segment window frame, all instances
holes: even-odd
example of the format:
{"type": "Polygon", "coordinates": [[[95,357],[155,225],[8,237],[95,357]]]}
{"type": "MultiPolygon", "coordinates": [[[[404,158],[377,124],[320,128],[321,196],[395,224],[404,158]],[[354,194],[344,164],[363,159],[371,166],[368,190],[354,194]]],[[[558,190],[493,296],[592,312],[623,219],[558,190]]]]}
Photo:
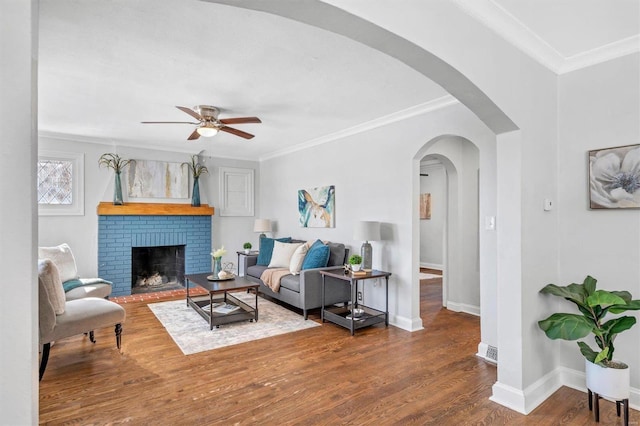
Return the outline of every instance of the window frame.
{"type": "MultiPolygon", "coordinates": [[[[67,205],[57,204],[42,204],[38,203],[38,212],[39,216],[62,216],[69,215],[84,216],[84,153],[42,150],[38,152],[38,162],[47,160],[54,161],[66,161],[72,163],[72,203],[67,205]]],[[[37,176],[36,178],[36,186],[37,184],[37,176]]]]}

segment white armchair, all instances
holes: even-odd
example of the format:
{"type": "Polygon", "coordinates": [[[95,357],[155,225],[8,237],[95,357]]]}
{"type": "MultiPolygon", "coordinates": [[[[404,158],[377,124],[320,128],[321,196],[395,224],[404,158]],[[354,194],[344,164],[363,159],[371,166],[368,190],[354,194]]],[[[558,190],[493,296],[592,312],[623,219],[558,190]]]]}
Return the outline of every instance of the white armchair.
{"type": "Polygon", "coordinates": [[[49,259],[57,266],[65,293],[65,297],[67,301],[90,297],[108,298],[112,290],[112,283],[100,278],[79,278],[74,256],[68,244],[64,243],[60,245],[52,247],[38,247],[38,259],[49,259]]]}
{"type": "Polygon", "coordinates": [[[110,326],[115,326],[116,343],[119,350],[121,346],[121,340],[122,324],[125,320],[125,311],[123,307],[104,298],[88,297],[70,301],[66,300],[58,268],[50,259],[42,259],[38,261],[39,287],[39,342],[42,347],[42,353],[39,372],[41,380],[46,368],[51,347],[51,342],[83,333],[88,334],[91,341],[95,343],[93,330],[110,326]]]}

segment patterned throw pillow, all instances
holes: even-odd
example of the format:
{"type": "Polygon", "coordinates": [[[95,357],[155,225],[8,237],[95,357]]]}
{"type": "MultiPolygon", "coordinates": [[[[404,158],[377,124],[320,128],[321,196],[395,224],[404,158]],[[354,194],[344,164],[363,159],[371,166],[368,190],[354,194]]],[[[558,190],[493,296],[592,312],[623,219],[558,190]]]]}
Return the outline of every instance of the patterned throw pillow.
{"type": "Polygon", "coordinates": [[[274,241],[277,241],[287,243],[291,243],[291,237],[288,237],[276,239],[264,237],[263,236],[260,240],[259,252],[257,260],[257,265],[268,266],[271,260],[274,245],[274,241]]]}
{"type": "Polygon", "coordinates": [[[309,250],[303,262],[302,266],[302,270],[326,267],[329,259],[330,254],[330,250],[328,246],[324,244],[320,240],[316,240],[309,250]]]}

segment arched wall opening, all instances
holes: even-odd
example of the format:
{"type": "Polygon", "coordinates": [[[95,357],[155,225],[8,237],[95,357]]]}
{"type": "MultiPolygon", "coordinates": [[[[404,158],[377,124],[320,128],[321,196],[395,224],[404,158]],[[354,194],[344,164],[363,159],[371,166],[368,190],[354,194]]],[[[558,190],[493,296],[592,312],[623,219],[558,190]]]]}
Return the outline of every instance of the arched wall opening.
{"type": "MultiPolygon", "coordinates": [[[[284,2],[266,2],[258,0],[205,0],[269,13],[301,22],[345,36],[397,59],[439,84],[477,116],[496,136],[494,149],[481,149],[480,162],[482,170],[489,173],[480,176],[480,182],[493,180],[495,191],[492,198],[481,197],[480,214],[481,218],[494,217],[500,212],[500,221],[491,234],[482,232],[480,236],[481,255],[480,262],[489,266],[481,268],[484,281],[496,283],[490,288],[481,287],[481,306],[493,314],[481,316],[482,343],[499,345],[503,359],[511,359],[509,366],[498,366],[498,382],[494,385],[492,400],[524,413],[540,402],[529,403],[525,394],[524,346],[521,340],[511,338],[523,334],[522,215],[521,174],[523,134],[513,120],[468,78],[454,67],[426,49],[372,22],[319,0],[296,3],[284,2]],[[497,248],[487,251],[481,249],[485,244],[497,248]],[[488,335],[485,330],[497,330],[496,335],[488,335]],[[500,175],[499,185],[495,178],[500,175]],[[499,292],[502,299],[496,299],[499,292]],[[494,167],[484,167],[488,163],[494,167]]],[[[413,286],[411,310],[415,319],[419,310],[418,289],[413,286]]],[[[411,264],[416,266],[419,249],[417,239],[413,238],[411,264]]],[[[418,176],[419,159],[414,159],[413,175],[418,176]]],[[[415,282],[419,272],[414,268],[415,282]]],[[[414,178],[414,194],[418,192],[414,178]]],[[[526,123],[527,117],[521,117],[526,123]]]]}
{"type": "MultiPolygon", "coordinates": [[[[443,135],[433,139],[422,146],[414,158],[418,161],[418,173],[414,174],[415,186],[420,191],[421,183],[424,178],[420,176],[425,159],[431,159],[441,164],[446,173],[444,194],[445,200],[432,199],[432,203],[446,203],[442,248],[443,276],[442,303],[449,310],[481,316],[481,301],[482,287],[486,287],[485,293],[491,293],[496,284],[489,273],[483,273],[483,266],[490,271],[495,269],[496,247],[484,240],[483,250],[492,250],[494,256],[485,257],[484,266],[480,260],[481,245],[480,224],[480,200],[485,193],[487,198],[493,198],[490,194],[495,192],[495,182],[485,181],[485,187],[480,185],[480,147],[463,137],[451,135],[443,135]]],[[[414,235],[418,236],[418,247],[423,244],[419,209],[413,209],[414,235]]],[[[486,358],[488,343],[480,341],[478,355],[486,358]]],[[[495,329],[482,330],[482,335],[488,337],[498,335],[495,329]]],[[[421,255],[417,255],[418,262],[413,269],[419,269],[421,255]]],[[[418,279],[413,283],[419,292],[420,284],[418,279]]],[[[490,316],[496,314],[486,310],[483,315],[490,316]]],[[[482,322],[487,326],[495,323],[489,320],[482,322]]],[[[491,340],[491,346],[498,344],[491,340]]],[[[414,199],[420,196],[414,193],[414,199]]],[[[493,166],[488,162],[487,167],[493,166]]]]}

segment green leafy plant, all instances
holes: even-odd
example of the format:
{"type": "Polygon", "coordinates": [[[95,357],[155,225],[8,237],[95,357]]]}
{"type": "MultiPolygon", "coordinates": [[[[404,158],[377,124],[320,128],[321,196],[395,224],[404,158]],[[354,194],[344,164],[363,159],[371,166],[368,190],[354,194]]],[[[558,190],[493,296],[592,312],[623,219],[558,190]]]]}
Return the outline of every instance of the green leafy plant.
{"type": "Polygon", "coordinates": [[[250,242],[246,242],[243,244],[243,248],[249,250],[252,248],[252,244],[250,242]]]}
{"type": "Polygon", "coordinates": [[[99,166],[104,166],[113,169],[116,173],[120,173],[132,160],[128,160],[121,158],[118,154],[110,153],[105,153],[100,156],[99,161],[99,166]]]}
{"type": "Polygon", "coordinates": [[[357,265],[362,263],[362,258],[360,255],[354,254],[350,256],[348,260],[349,264],[353,265],[357,265]]]}
{"type": "Polygon", "coordinates": [[[184,165],[188,166],[188,167],[192,174],[193,178],[199,178],[201,174],[209,172],[206,166],[201,165],[198,161],[198,156],[194,154],[191,158],[191,162],[182,162],[183,167],[184,165]]]}
{"type": "Polygon", "coordinates": [[[596,290],[597,279],[587,276],[582,284],[573,283],[567,286],[558,286],[550,283],[540,290],[541,293],[562,297],[576,305],[581,314],[556,313],[537,323],[550,339],[577,340],[590,334],[594,335],[596,343],[600,350],[595,351],[583,341],[579,341],[578,345],[583,356],[592,363],[608,367],[613,366],[612,359],[614,351],[613,343],[618,334],[631,328],[636,322],[636,317],[623,316],[610,319],[605,322],[604,318],[608,313],[615,314],[633,310],[640,310],[640,300],[632,300],[631,294],[626,291],[614,291],[596,290]]]}

